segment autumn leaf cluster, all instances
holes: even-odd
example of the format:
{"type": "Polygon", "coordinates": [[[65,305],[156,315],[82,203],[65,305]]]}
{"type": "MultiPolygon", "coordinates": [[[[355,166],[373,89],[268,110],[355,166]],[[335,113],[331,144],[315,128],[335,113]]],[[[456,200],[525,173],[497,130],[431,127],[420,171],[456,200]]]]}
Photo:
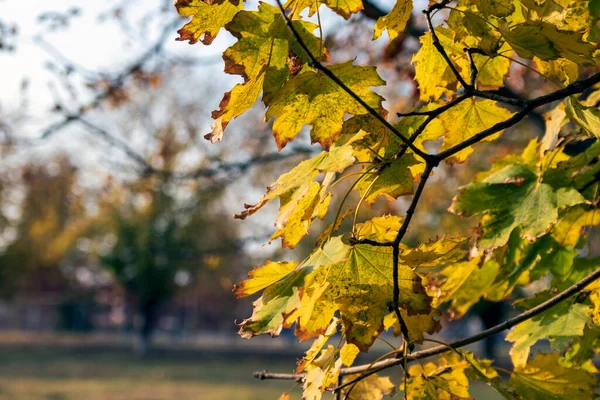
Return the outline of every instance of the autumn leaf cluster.
{"type": "MultiPolygon", "coordinates": [[[[367,352],[384,331],[391,330],[406,343],[388,356],[404,355],[408,364],[412,348],[441,330],[442,309],[453,318],[463,317],[480,299],[497,302],[516,297],[515,290],[538,282],[539,292],[514,304],[520,310],[533,310],[600,268],[600,259],[590,258],[586,241],[592,228],[600,224],[598,205],[600,143],[595,142],[576,155],[566,149],[572,142],[600,138],[598,52],[600,0],[467,0],[431,2],[423,15],[427,28],[412,59],[420,100],[413,111],[392,119],[383,105],[385,99],[372,88],[386,85],[374,66],[357,65],[353,60],[332,64],[321,31],[319,9],[328,8],[345,20],[364,9],[361,0],[289,0],[284,4],[260,3],[257,9],[247,9],[242,1],[177,0],[178,12],[192,19],[179,30],[180,39],[207,44],[228,31],[237,41],[223,53],[225,73],[239,75],[243,80],[224,95],[207,138],[213,142],[225,140],[228,123],[261,102],[280,151],[308,125],[311,142],[319,144],[323,151],[282,174],[256,203],[245,207],[235,218],[247,219],[273,200],[280,200],[272,240],[281,239],[281,246],[292,249],[305,239],[315,220],[330,218],[331,224],[321,232],[311,254],[303,260],[268,261],[249,272],[249,278],[234,287],[236,296],[244,297],[260,293],[251,316],[239,325],[242,338],[265,334],[276,335],[293,326],[297,338],[314,341],[295,371],[303,377],[304,399],[320,399],[325,391],[342,386],[349,399],[379,399],[400,389],[408,399],[469,399],[469,381],[481,380],[509,399],[593,399],[597,381],[593,358],[600,349],[600,282],[590,283],[575,295],[520,322],[507,336],[514,371],[498,370],[490,360],[477,359],[470,353],[448,347],[437,360],[405,365],[404,383],[369,373],[369,365],[356,374],[347,373],[360,352],[367,352]],[[545,113],[546,132],[518,152],[494,160],[491,168],[457,191],[449,212],[474,219],[476,235],[438,236],[415,247],[402,241],[418,207],[419,198],[439,164],[463,164],[477,148],[476,143],[494,141],[534,111],[545,113]],[[514,66],[526,66],[555,86],[555,91],[533,98],[520,98],[501,91],[514,66]],[[372,207],[380,198],[388,201],[413,196],[406,215],[376,215],[361,223],[355,218],[348,230],[340,229],[342,220],[362,207],[372,207]],[[335,184],[348,178],[359,200],[343,213],[344,198],[333,201],[335,184]],[[530,349],[541,340],[549,340],[551,352],[534,355],[530,349]],[[509,379],[500,379],[499,373],[508,373],[509,379]]],[[[373,40],[395,40],[417,14],[412,1],[398,0],[392,10],[374,23],[373,40]]]]}

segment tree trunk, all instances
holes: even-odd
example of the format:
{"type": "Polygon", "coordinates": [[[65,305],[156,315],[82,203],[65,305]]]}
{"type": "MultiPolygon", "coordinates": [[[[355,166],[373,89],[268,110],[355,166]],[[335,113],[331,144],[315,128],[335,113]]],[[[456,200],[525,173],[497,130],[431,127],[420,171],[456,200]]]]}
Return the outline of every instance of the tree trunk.
{"type": "Polygon", "coordinates": [[[139,355],[143,357],[147,355],[151,348],[152,342],[152,335],[156,326],[157,319],[158,303],[154,301],[146,301],[141,304],[140,309],[142,320],[142,324],[139,331],[140,339],[138,351],[139,355]]]}

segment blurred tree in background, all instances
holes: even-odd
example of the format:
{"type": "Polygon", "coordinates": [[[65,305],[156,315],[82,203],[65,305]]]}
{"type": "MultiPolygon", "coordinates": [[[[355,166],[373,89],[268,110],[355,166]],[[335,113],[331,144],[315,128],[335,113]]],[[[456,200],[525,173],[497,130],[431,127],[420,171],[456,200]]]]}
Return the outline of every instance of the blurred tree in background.
{"type": "Polygon", "coordinates": [[[71,164],[66,156],[56,156],[48,165],[42,165],[32,162],[27,164],[20,170],[10,170],[8,176],[3,176],[2,191],[5,209],[2,219],[2,232],[4,241],[8,243],[0,254],[0,286],[2,294],[9,296],[21,288],[24,280],[33,278],[41,270],[56,269],[70,254],[76,242],[90,227],[91,221],[85,211],[82,198],[78,193],[76,180],[77,168],[71,164]],[[18,180],[10,182],[9,175],[17,175],[18,180]],[[22,198],[21,203],[14,200],[22,198]]]}
{"type": "MultiPolygon", "coordinates": [[[[127,295],[134,299],[143,321],[138,328],[142,341],[142,352],[149,346],[151,335],[156,326],[159,307],[182,288],[192,284],[198,279],[202,270],[228,268],[240,255],[242,250],[237,239],[237,231],[230,218],[224,215],[219,206],[224,188],[220,185],[202,187],[195,184],[179,185],[169,173],[141,179],[126,187],[120,186],[109,188],[109,192],[101,202],[101,212],[99,228],[114,243],[101,258],[101,262],[124,287],[127,295]]],[[[168,123],[158,137],[159,145],[158,151],[152,158],[167,169],[174,165],[182,150],[187,148],[188,143],[178,140],[172,123],[168,123]]],[[[219,272],[225,275],[232,273],[230,268],[219,272]]]]}

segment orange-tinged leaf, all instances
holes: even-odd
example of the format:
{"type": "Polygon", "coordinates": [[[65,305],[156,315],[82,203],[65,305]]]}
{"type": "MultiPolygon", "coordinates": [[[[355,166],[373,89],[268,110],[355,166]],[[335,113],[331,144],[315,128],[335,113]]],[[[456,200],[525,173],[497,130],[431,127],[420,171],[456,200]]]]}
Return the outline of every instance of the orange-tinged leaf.
{"type": "Polygon", "coordinates": [[[331,337],[337,333],[337,329],[339,322],[338,318],[333,318],[331,322],[323,334],[319,335],[319,337],[313,341],[311,347],[307,350],[303,359],[299,361],[296,370],[296,374],[306,370],[307,366],[311,364],[315,360],[322,349],[327,342],[331,337]]]}
{"type": "MultiPolygon", "coordinates": [[[[212,142],[221,140],[225,129],[230,121],[242,114],[252,107],[263,92],[263,102],[267,104],[273,95],[295,71],[290,71],[288,64],[290,56],[297,61],[299,70],[310,60],[288,29],[277,7],[264,3],[260,3],[257,11],[241,11],[226,25],[227,30],[239,40],[223,53],[226,73],[241,75],[245,81],[225,94],[218,109],[212,112],[212,117],[215,121],[209,134],[204,137],[212,142]]],[[[293,25],[305,44],[313,55],[322,61],[327,60],[328,54],[321,40],[312,33],[317,26],[307,21],[294,21],[293,25]]]]}

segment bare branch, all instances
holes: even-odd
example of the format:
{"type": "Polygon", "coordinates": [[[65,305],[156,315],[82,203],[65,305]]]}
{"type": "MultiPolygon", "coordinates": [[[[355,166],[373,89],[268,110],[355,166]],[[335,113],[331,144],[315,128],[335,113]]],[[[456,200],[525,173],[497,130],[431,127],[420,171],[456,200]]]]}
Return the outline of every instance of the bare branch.
{"type": "Polygon", "coordinates": [[[96,95],[91,101],[84,105],[80,106],[76,113],[68,114],[60,121],[46,128],[41,135],[41,139],[46,139],[69,125],[75,120],[83,116],[88,112],[96,108],[106,99],[110,97],[114,90],[122,87],[129,76],[138,71],[153,57],[161,51],[165,44],[166,40],[169,36],[174,28],[180,23],[180,19],[175,19],[165,26],[156,42],[135,61],[117,75],[112,78],[108,84],[106,89],[96,95]]]}

